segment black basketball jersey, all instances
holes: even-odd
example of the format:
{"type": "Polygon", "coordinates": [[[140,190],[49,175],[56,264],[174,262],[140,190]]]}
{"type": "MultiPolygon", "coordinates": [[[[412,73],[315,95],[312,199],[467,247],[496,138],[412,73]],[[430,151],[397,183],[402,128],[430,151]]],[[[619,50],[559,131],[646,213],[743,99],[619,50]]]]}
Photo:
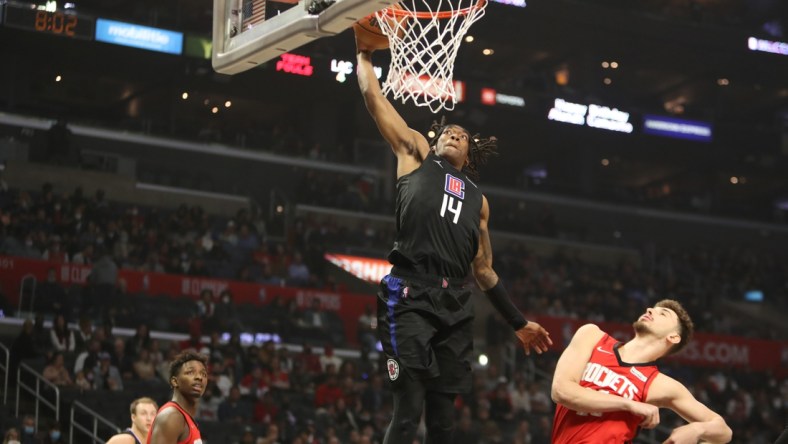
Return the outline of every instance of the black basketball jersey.
{"type": "Polygon", "coordinates": [[[478,251],[480,215],[483,198],[481,191],[464,173],[454,168],[449,162],[431,152],[416,170],[398,179],[396,209],[397,237],[388,258],[392,264],[415,272],[452,278],[462,278],[468,275],[471,263],[478,251]]]}

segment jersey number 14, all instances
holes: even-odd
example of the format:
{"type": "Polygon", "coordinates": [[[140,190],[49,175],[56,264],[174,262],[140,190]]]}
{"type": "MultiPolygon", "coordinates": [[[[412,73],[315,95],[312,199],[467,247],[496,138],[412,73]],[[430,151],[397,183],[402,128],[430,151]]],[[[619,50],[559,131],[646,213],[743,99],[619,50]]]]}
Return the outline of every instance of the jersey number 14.
{"type": "Polygon", "coordinates": [[[462,207],[462,201],[454,198],[448,194],[444,194],[443,199],[440,215],[445,218],[447,211],[453,214],[453,223],[457,224],[459,219],[462,207]]]}

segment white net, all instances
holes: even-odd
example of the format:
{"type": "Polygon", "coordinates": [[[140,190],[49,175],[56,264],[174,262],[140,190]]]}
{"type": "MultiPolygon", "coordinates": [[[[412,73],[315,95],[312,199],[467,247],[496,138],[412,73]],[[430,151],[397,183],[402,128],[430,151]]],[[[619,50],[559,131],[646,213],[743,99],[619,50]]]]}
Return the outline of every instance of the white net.
{"type": "Polygon", "coordinates": [[[471,25],[484,15],[487,0],[404,0],[396,7],[390,7],[377,12],[376,16],[382,29],[389,39],[391,55],[391,62],[387,78],[383,86],[383,92],[404,103],[411,99],[416,106],[427,106],[434,114],[443,109],[451,111],[456,101],[453,74],[455,60],[461,43],[471,25]]]}

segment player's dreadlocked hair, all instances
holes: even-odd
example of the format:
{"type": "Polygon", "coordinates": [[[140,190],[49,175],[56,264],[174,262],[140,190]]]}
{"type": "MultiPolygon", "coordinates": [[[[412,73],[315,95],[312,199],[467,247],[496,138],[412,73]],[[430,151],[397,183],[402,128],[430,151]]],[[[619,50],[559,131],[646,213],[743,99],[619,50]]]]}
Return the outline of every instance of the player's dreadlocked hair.
{"type": "MultiPolygon", "coordinates": [[[[485,164],[491,155],[497,155],[497,138],[493,136],[487,138],[483,138],[478,134],[472,136],[468,132],[469,140],[468,164],[463,169],[466,174],[474,180],[478,180],[479,176],[478,167],[485,164]]],[[[440,122],[434,120],[429,130],[435,133],[430,143],[431,148],[435,146],[444,129],[452,124],[447,124],[445,116],[442,116],[440,122]]]]}

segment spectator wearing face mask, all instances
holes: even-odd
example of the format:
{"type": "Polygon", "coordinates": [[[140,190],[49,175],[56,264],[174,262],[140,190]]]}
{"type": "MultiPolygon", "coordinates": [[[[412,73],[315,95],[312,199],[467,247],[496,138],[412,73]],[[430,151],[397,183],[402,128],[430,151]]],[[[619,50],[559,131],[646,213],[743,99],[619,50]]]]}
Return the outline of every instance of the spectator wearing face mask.
{"type": "Polygon", "coordinates": [[[22,420],[21,429],[21,434],[19,440],[21,444],[37,444],[36,435],[36,429],[35,422],[33,417],[29,415],[25,415],[22,420]]]}
{"type": "Polygon", "coordinates": [[[39,442],[42,444],[56,444],[65,443],[66,441],[61,432],[59,422],[53,422],[46,433],[42,435],[39,442]]]}

